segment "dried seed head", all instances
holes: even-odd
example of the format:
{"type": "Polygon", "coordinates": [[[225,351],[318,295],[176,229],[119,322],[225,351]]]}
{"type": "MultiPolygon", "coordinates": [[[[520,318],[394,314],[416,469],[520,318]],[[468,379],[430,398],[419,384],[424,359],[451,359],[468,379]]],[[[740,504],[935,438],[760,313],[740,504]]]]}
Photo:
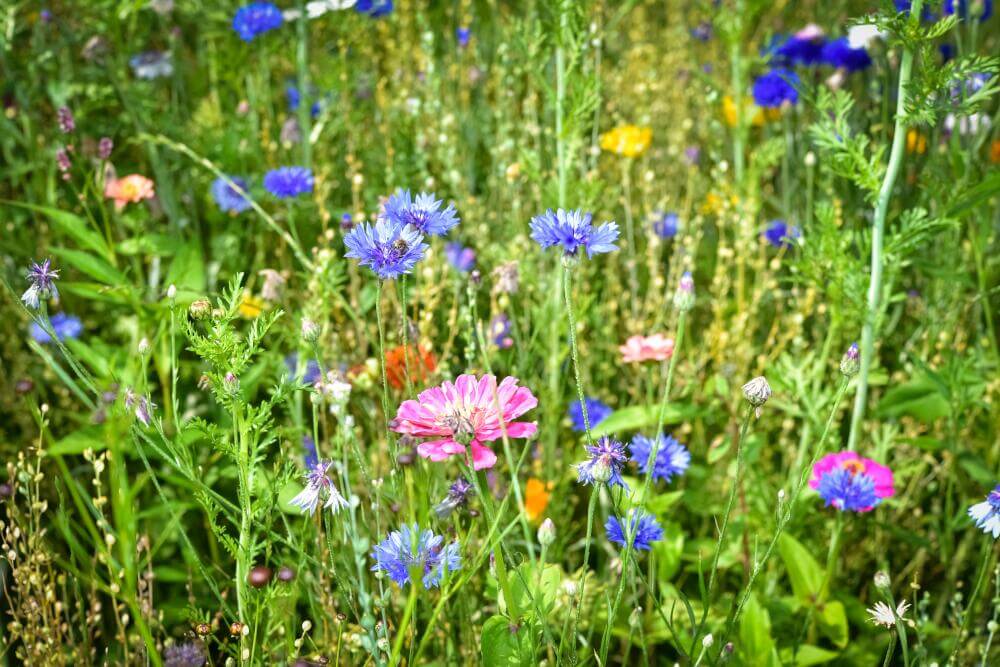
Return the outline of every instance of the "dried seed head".
{"type": "Polygon", "coordinates": [[[744,384],[742,388],[743,393],[746,399],[755,409],[755,414],[759,419],[761,412],[761,408],[770,398],[772,393],[769,384],[764,376],[759,376],[744,384]]]}

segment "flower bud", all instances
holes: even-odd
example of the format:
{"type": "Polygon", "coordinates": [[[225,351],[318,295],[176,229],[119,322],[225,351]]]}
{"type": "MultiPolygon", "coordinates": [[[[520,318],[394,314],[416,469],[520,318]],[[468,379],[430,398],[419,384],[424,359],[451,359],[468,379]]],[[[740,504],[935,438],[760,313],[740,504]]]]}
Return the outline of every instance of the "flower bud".
{"type": "Polygon", "coordinates": [[[684,312],[691,310],[695,301],[693,277],[690,272],[685,272],[681,278],[674,296],[674,305],[677,310],[684,312]]]}
{"type": "Polygon", "coordinates": [[[248,575],[248,583],[255,588],[261,588],[267,585],[270,581],[272,577],[272,570],[265,566],[256,566],[251,569],[248,575]]]}
{"type": "Polygon", "coordinates": [[[320,332],[320,326],[312,320],[304,317],[301,323],[301,335],[303,340],[308,343],[313,343],[319,338],[320,332]]]}
{"type": "Polygon", "coordinates": [[[858,345],[855,341],[848,349],[843,356],[840,363],[840,370],[843,375],[849,378],[857,374],[860,368],[860,357],[858,345]]]}
{"type": "Polygon", "coordinates": [[[190,304],[189,309],[189,314],[193,319],[198,320],[204,319],[210,314],[212,309],[211,304],[207,299],[197,299],[190,304]]]}
{"type": "Polygon", "coordinates": [[[816,163],[816,158],[815,154],[811,151],[806,153],[804,160],[806,167],[813,167],[816,163]]]}
{"type": "Polygon", "coordinates": [[[151,348],[149,338],[144,337],[138,342],[137,349],[138,353],[142,356],[149,354],[151,348]]]}
{"type": "Polygon", "coordinates": [[[713,635],[710,633],[703,638],[702,642],[702,646],[707,649],[713,645],[714,639],[713,635]]]}
{"type": "Polygon", "coordinates": [[[177,289],[174,284],[170,284],[166,291],[166,297],[171,300],[176,299],[177,289]]]}
{"type": "Polygon", "coordinates": [[[745,398],[755,409],[755,414],[759,419],[761,412],[761,407],[767,402],[771,395],[771,389],[765,377],[760,375],[743,385],[742,390],[745,398]]]}
{"type": "Polygon", "coordinates": [[[547,547],[553,543],[556,537],[556,529],[554,523],[548,518],[546,518],[539,527],[537,533],[537,537],[539,542],[543,547],[547,547]]]}
{"type": "Polygon", "coordinates": [[[889,575],[883,571],[877,571],[873,578],[876,588],[881,589],[887,589],[890,587],[891,583],[889,575]]]}

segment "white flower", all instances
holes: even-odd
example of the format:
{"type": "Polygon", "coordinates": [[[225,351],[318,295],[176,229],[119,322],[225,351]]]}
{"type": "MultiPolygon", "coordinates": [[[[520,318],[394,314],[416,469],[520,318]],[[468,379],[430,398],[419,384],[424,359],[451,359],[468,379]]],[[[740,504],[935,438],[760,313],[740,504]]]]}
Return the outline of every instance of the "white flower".
{"type": "Polygon", "coordinates": [[[876,25],[871,24],[855,25],[849,29],[847,36],[849,46],[853,49],[867,49],[873,41],[877,39],[885,39],[885,33],[880,30],[876,25]]]}
{"type": "Polygon", "coordinates": [[[901,620],[906,612],[910,608],[908,602],[904,600],[897,606],[894,614],[893,609],[883,602],[878,602],[871,608],[867,609],[870,615],[870,622],[876,625],[880,625],[884,627],[891,627],[896,624],[896,616],[901,620]]]}
{"type": "Polygon", "coordinates": [[[976,526],[982,530],[985,534],[991,534],[995,539],[1000,537],[1000,484],[988,495],[986,500],[971,506],[968,511],[969,516],[974,519],[976,526]]]}
{"type": "Polygon", "coordinates": [[[318,461],[306,474],[306,487],[288,503],[299,508],[305,513],[313,514],[319,504],[321,493],[325,488],[328,496],[323,509],[330,508],[335,515],[340,509],[348,507],[348,504],[326,473],[333,463],[326,461],[318,461]]]}

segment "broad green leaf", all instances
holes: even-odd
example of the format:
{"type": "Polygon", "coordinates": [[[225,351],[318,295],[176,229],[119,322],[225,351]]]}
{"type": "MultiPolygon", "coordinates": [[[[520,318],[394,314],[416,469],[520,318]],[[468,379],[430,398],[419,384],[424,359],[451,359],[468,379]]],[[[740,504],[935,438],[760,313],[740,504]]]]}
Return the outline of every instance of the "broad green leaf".
{"type": "MultiPolygon", "coordinates": [[[[656,427],[659,415],[660,405],[648,405],[646,406],[631,406],[617,410],[591,429],[593,437],[599,437],[624,432],[656,427]]],[[[668,404],[664,412],[663,425],[680,423],[689,419],[697,414],[697,409],[690,404],[668,404]]]]}
{"type": "Polygon", "coordinates": [[[932,379],[925,377],[919,377],[889,389],[881,399],[877,408],[877,414],[881,417],[898,417],[902,415],[910,415],[925,423],[929,423],[939,418],[949,414],[950,408],[946,398],[941,392],[939,386],[932,379]]]}
{"type": "Polygon", "coordinates": [[[108,247],[101,235],[92,229],[90,225],[82,218],[72,213],[58,209],[20,202],[5,201],[9,205],[27,209],[41,213],[48,217],[53,226],[74,239],[80,246],[97,252],[103,256],[108,256],[108,247]]]}
{"type": "Polygon", "coordinates": [[[848,624],[845,609],[842,603],[834,599],[823,604],[822,609],[817,618],[820,630],[839,648],[843,648],[847,645],[848,637],[848,624]]]}
{"type": "MultiPolygon", "coordinates": [[[[816,665],[824,664],[833,660],[838,657],[839,653],[811,645],[800,645],[795,656],[794,664],[798,667],[810,667],[816,665]]],[[[786,648],[781,650],[780,654],[782,664],[792,664],[793,661],[792,648],[786,648]]]]}
{"type": "Polygon", "coordinates": [[[178,237],[161,234],[146,234],[127,239],[118,244],[117,249],[121,254],[130,255],[147,254],[161,256],[172,256],[183,246],[181,241],[178,237]]]}
{"type": "MultiPolygon", "coordinates": [[[[559,587],[562,581],[562,571],[557,565],[545,565],[539,574],[529,563],[524,563],[511,573],[510,578],[511,594],[515,601],[518,608],[528,615],[537,616],[538,612],[545,616],[554,602],[559,587]]],[[[506,602],[501,595],[501,606],[506,609],[506,602]]]]}
{"type": "Polygon", "coordinates": [[[751,665],[768,665],[775,648],[775,643],[771,633],[771,623],[769,613],[759,602],[756,595],[751,594],[744,609],[740,624],[740,652],[746,664],[751,665]]]}
{"type": "Polygon", "coordinates": [[[495,615],[487,619],[483,627],[481,638],[481,649],[484,667],[527,667],[535,664],[530,627],[526,623],[520,627],[512,624],[505,616],[495,615]]]}
{"type": "Polygon", "coordinates": [[[67,455],[80,454],[89,448],[97,452],[106,448],[108,444],[104,435],[104,427],[95,425],[85,427],[74,432],[57,441],[48,449],[48,453],[54,455],[67,455]]]}
{"type": "Polygon", "coordinates": [[[85,299],[120,305],[124,305],[130,303],[128,295],[131,291],[131,285],[122,285],[111,288],[100,283],[84,282],[60,282],[58,286],[60,293],[71,294],[85,299]]]}
{"type": "Polygon", "coordinates": [[[667,522],[663,524],[664,535],[663,539],[654,543],[653,550],[658,571],[658,579],[662,582],[671,581],[679,570],[685,542],[684,534],[679,524],[675,522],[667,522]]]}
{"type": "Polygon", "coordinates": [[[824,570],[813,557],[807,548],[788,534],[784,532],[779,539],[778,548],[791,580],[792,587],[796,597],[805,604],[810,605],[818,598],[824,577],[824,570]]]}
{"type": "Polygon", "coordinates": [[[189,240],[177,250],[164,281],[165,285],[173,284],[179,289],[188,289],[201,293],[205,288],[205,282],[204,263],[202,259],[200,247],[196,241],[189,240]]]}
{"type": "Polygon", "coordinates": [[[52,251],[60,260],[94,279],[111,286],[125,285],[127,281],[124,275],[104,259],[86,252],[61,248],[53,248],[52,251]]]}

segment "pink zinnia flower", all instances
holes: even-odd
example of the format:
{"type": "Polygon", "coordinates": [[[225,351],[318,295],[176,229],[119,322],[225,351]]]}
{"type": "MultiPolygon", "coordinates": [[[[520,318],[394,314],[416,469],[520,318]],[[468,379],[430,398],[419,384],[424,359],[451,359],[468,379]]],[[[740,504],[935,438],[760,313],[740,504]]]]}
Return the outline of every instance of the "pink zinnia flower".
{"type": "Polygon", "coordinates": [[[495,464],[497,457],[490,449],[481,444],[501,438],[505,429],[507,437],[526,438],[535,434],[537,427],[534,422],[513,422],[520,416],[537,405],[537,400],[527,387],[517,387],[517,378],[507,377],[498,386],[494,375],[485,375],[481,378],[468,374],[462,374],[453,382],[444,382],[438,387],[428,389],[419,394],[418,400],[406,400],[399,408],[393,427],[394,431],[418,437],[440,437],[418,445],[418,454],[433,461],[443,461],[453,455],[466,453],[466,445],[471,448],[474,470],[490,468],[495,464]]]}
{"type": "Polygon", "coordinates": [[[660,361],[669,359],[673,355],[674,340],[658,333],[651,336],[634,335],[628,338],[625,344],[619,347],[624,363],[634,363],[653,360],[660,361]]]}
{"type": "Polygon", "coordinates": [[[839,509],[866,512],[871,510],[884,499],[894,495],[894,478],[891,469],[870,459],[863,458],[851,450],[827,455],[814,465],[809,483],[811,488],[817,490],[827,503],[839,509]]]}
{"type": "Polygon", "coordinates": [[[119,179],[110,180],[105,187],[105,197],[114,200],[116,210],[120,211],[129,203],[136,203],[144,199],[151,199],[155,194],[153,181],[139,174],[132,174],[119,179]]]}

